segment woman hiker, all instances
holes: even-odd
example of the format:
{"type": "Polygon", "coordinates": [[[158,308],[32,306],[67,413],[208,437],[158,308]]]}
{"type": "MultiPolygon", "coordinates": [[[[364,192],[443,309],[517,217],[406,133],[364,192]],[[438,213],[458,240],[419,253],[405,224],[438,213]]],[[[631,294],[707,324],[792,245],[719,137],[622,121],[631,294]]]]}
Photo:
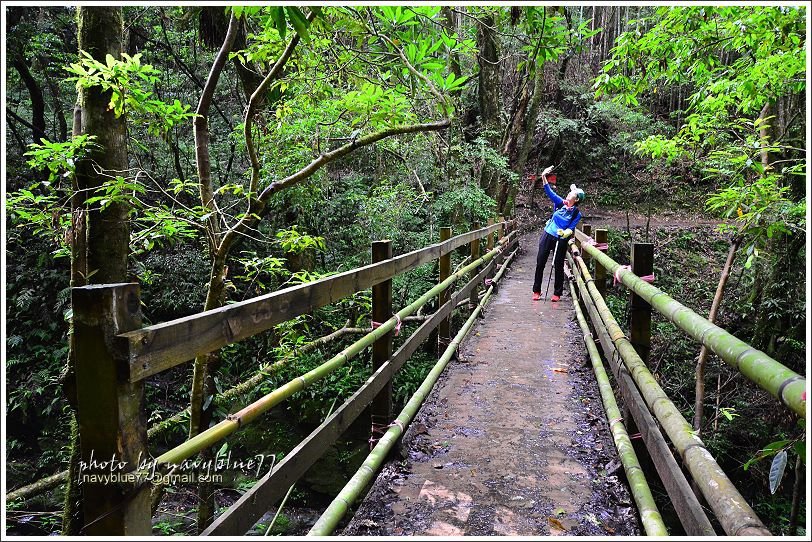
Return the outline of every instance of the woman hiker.
{"type": "MultiPolygon", "coordinates": [[[[548,167],[541,174],[545,192],[553,203],[553,214],[547,222],[540,238],[532,297],[533,301],[540,300],[544,268],[551,250],[555,250],[555,256],[553,264],[555,270],[554,291],[550,301],[558,302],[563,292],[564,272],[564,263],[568,239],[581,218],[581,214],[578,208],[579,204],[585,199],[585,192],[574,184],[570,185],[570,191],[565,199],[554,192],[549,183],[547,177],[553,167],[548,167]]],[[[555,176],[551,175],[551,180],[555,183],[555,176]]]]}

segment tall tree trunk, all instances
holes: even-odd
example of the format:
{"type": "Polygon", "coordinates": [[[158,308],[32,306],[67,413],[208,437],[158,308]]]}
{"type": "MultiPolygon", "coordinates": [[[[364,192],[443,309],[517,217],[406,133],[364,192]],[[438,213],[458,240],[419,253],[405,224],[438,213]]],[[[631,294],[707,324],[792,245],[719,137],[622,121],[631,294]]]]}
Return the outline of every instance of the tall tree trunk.
{"type": "MultiPolygon", "coordinates": [[[[67,140],[67,121],[61,99],[61,94],[58,82],[48,75],[47,69],[43,69],[46,84],[51,94],[51,102],[56,116],[59,133],[59,141],[63,142],[67,140]]],[[[41,60],[41,64],[45,67],[46,63],[41,60]]]]}
{"type": "MultiPolygon", "coordinates": [[[[229,25],[229,20],[226,16],[225,11],[219,6],[207,6],[202,8],[200,16],[201,37],[205,44],[212,48],[219,47],[225,39],[229,25]]],[[[250,62],[243,64],[239,58],[234,57],[232,61],[242,85],[243,90],[246,100],[250,98],[263,79],[259,74],[257,68],[250,62]]],[[[241,20],[231,48],[236,51],[246,49],[246,32],[244,22],[241,20]]]]}
{"type": "MultiPolygon", "coordinates": [[[[497,146],[499,139],[498,135],[501,131],[499,121],[500,85],[496,36],[494,29],[495,20],[492,14],[485,13],[477,25],[477,41],[479,52],[477,59],[479,65],[478,90],[478,99],[481,123],[481,127],[486,133],[485,139],[493,146],[497,146]]],[[[483,162],[481,172],[480,185],[489,196],[497,200],[499,196],[499,177],[497,172],[487,164],[483,162]]]]}
{"type": "MultiPolygon", "coordinates": [[[[204,310],[208,310],[222,306],[225,302],[224,278],[225,268],[225,256],[221,254],[220,217],[215,204],[210,160],[208,119],[215,89],[218,81],[235,41],[240,23],[232,14],[223,43],[213,64],[200,98],[194,121],[195,151],[201,203],[209,212],[210,216],[207,223],[207,239],[210,253],[213,257],[212,272],[204,310]]],[[[220,360],[218,353],[214,352],[195,358],[190,411],[189,439],[208,428],[213,414],[213,401],[208,407],[204,407],[206,398],[214,395],[216,391],[213,375],[220,360]]],[[[198,488],[198,504],[197,525],[198,533],[202,532],[213,520],[215,509],[213,487],[210,482],[200,482],[198,488]]],[[[201,463],[212,458],[211,448],[201,451],[201,463]]]]}
{"type": "MultiPolygon", "coordinates": [[[[90,153],[88,158],[76,164],[78,189],[92,192],[101,187],[109,176],[125,176],[128,165],[125,117],[117,118],[112,110],[108,109],[111,94],[95,87],[83,90],[80,94],[81,122],[83,133],[95,136],[98,149],[90,153]]],[[[101,284],[127,281],[127,261],[129,246],[129,232],[127,220],[129,206],[123,202],[112,202],[103,210],[92,208],[87,211],[87,272],[93,274],[92,282],[101,284]]],[[[108,53],[115,58],[121,58],[123,26],[120,7],[88,7],[79,9],[79,49],[86,51],[102,63],[108,53]]]]}
{"type": "Polygon", "coordinates": [[[41,87],[29,70],[27,61],[20,55],[15,56],[12,62],[12,66],[16,69],[28,91],[31,100],[32,114],[32,135],[34,143],[41,143],[46,136],[45,109],[45,103],[41,87]]]}
{"type": "MultiPolygon", "coordinates": [[[[109,108],[110,94],[98,88],[80,89],[74,114],[73,135],[87,134],[95,136],[97,147],[84,159],[77,163],[72,202],[72,225],[71,286],[79,286],[91,283],[101,284],[125,282],[127,278],[127,259],[129,251],[128,205],[123,202],[112,203],[105,210],[85,208],[85,200],[93,196],[109,176],[125,175],[128,167],[125,117],[116,118],[109,108]]],[[[115,58],[121,58],[123,23],[120,7],[79,7],[77,12],[79,49],[86,51],[102,63],[108,53],[115,58]]],[[[80,444],[77,422],[74,415],[71,425],[71,457],[63,518],[63,535],[78,535],[86,518],[82,518],[80,487],[77,482],[80,444]]],[[[68,358],[68,365],[62,379],[64,391],[71,406],[76,407],[75,363],[73,357],[74,348],[71,343],[68,358]]]]}
{"type": "MultiPolygon", "coordinates": [[[[536,64],[533,92],[526,118],[523,135],[523,139],[515,165],[514,172],[522,179],[524,175],[525,166],[531,149],[533,145],[536,125],[541,101],[543,95],[544,75],[544,63],[536,64]]],[[[506,195],[504,200],[500,200],[500,214],[507,216],[512,215],[512,211],[514,206],[516,195],[521,182],[510,187],[506,195]]]]}

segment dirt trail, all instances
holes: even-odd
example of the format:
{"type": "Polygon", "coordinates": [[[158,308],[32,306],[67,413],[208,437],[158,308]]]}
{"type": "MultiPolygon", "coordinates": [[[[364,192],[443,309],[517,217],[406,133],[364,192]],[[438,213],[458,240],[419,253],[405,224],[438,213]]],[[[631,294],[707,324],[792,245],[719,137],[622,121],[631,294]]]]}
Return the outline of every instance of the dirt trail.
{"type": "Polygon", "coordinates": [[[538,233],[522,238],[523,253],[513,265],[498,292],[460,350],[460,360],[451,364],[404,436],[400,457],[385,467],[343,535],[478,535],[640,535],[638,521],[627,489],[617,477],[623,474],[608,429],[590,366],[585,365],[585,349],[581,340],[568,291],[560,302],[530,301],[538,233]]]}

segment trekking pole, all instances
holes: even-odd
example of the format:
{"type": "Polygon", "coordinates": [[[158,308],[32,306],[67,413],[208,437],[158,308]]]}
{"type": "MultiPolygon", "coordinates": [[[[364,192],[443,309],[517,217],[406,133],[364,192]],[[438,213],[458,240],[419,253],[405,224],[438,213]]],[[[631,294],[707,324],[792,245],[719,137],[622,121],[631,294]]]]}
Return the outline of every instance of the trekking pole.
{"type": "Polygon", "coordinates": [[[559,241],[557,238],[556,242],[552,261],[550,267],[550,272],[548,276],[548,280],[547,287],[545,293],[545,299],[548,297],[549,289],[554,267],[555,265],[555,260],[559,243],[559,241]]]}

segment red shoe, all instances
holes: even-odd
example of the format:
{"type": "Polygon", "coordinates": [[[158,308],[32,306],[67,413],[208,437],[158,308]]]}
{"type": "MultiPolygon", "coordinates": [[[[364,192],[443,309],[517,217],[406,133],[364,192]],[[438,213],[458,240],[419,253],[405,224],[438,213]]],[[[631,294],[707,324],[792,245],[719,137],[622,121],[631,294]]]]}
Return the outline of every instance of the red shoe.
{"type": "Polygon", "coordinates": [[[551,301],[554,302],[556,302],[560,300],[560,296],[556,295],[554,295],[551,297],[551,301]]]}
{"type": "Polygon", "coordinates": [[[532,300],[535,301],[541,300],[540,299],[541,297],[540,292],[533,292],[532,300]]]}

